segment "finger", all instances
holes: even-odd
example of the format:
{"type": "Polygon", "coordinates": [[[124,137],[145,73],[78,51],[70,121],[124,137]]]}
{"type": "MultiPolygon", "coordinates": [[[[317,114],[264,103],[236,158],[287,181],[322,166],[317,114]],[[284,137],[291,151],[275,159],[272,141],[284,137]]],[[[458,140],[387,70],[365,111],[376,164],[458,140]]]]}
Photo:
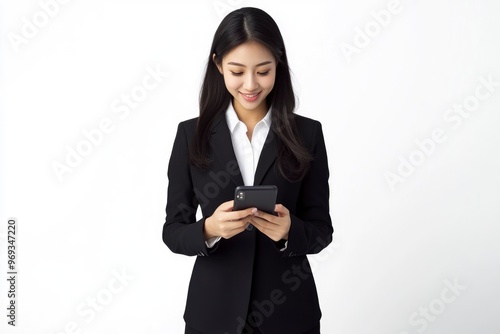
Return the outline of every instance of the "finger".
{"type": "Polygon", "coordinates": [[[232,235],[235,235],[245,230],[246,227],[248,223],[244,223],[240,225],[236,225],[229,229],[230,230],[226,231],[232,235]]]}
{"type": "Polygon", "coordinates": [[[222,223],[221,224],[221,229],[223,229],[225,231],[229,231],[241,229],[244,229],[248,223],[248,220],[244,220],[240,219],[242,220],[226,221],[222,223]]]}
{"type": "Polygon", "coordinates": [[[257,210],[256,208],[248,208],[248,209],[233,211],[229,212],[226,214],[226,218],[229,220],[239,220],[249,216],[253,216],[254,213],[258,211],[257,210]]]}
{"type": "Polygon", "coordinates": [[[229,219],[232,217],[228,217],[228,213],[223,212],[218,214],[213,218],[216,225],[217,230],[222,231],[227,231],[244,226],[248,220],[238,219],[229,219]]]}
{"type": "Polygon", "coordinates": [[[224,238],[230,238],[237,234],[238,234],[244,231],[248,223],[247,223],[239,221],[235,222],[229,222],[225,223],[223,228],[221,230],[220,235],[224,238]]]}
{"type": "Polygon", "coordinates": [[[259,217],[252,216],[254,217],[250,217],[249,222],[253,224],[254,225],[264,226],[265,224],[269,225],[269,222],[259,217]]]}
{"type": "Polygon", "coordinates": [[[250,219],[250,223],[263,233],[265,234],[265,230],[266,232],[269,228],[269,227],[265,225],[269,222],[266,221],[258,218],[259,217],[255,217],[250,219]]]}
{"type": "Polygon", "coordinates": [[[270,223],[269,221],[262,219],[258,217],[254,217],[250,219],[250,222],[262,232],[266,231],[268,233],[273,232],[277,232],[282,230],[281,226],[278,224],[270,223]]]}
{"type": "Polygon", "coordinates": [[[262,211],[258,211],[254,213],[254,216],[259,217],[270,223],[278,224],[277,218],[279,218],[276,216],[262,211]]]}
{"type": "Polygon", "coordinates": [[[275,207],[275,212],[279,214],[280,216],[283,215],[289,215],[289,211],[286,207],[281,204],[276,204],[275,207]]]}
{"type": "Polygon", "coordinates": [[[259,220],[259,218],[252,218],[251,222],[260,232],[264,234],[271,239],[275,241],[276,241],[282,238],[278,237],[283,233],[278,229],[272,228],[275,226],[264,220],[259,220]]]}
{"type": "Polygon", "coordinates": [[[232,210],[234,206],[234,200],[230,200],[230,201],[225,202],[220,205],[219,205],[218,209],[222,211],[232,211],[232,210]]]}

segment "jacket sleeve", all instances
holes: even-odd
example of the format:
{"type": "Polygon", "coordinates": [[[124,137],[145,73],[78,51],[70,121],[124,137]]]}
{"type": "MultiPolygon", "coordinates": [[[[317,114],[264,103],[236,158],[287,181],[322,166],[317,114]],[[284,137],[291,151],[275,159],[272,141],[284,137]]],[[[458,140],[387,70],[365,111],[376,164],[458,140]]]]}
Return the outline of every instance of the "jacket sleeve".
{"type": "Polygon", "coordinates": [[[189,162],[189,140],[184,126],[181,122],[178,127],[168,167],[168,176],[169,182],[168,186],[166,212],[166,217],[163,229],[163,240],[172,252],[187,255],[193,255],[204,256],[208,255],[208,250],[205,243],[203,230],[205,219],[196,220],[196,213],[198,206],[198,202],[196,198],[192,181],[189,162]]]}
{"type": "Polygon", "coordinates": [[[298,256],[308,254],[314,254],[318,253],[332,242],[333,229],[332,222],[329,211],[329,172],[327,155],[321,123],[315,121],[315,128],[313,132],[313,136],[311,152],[314,160],[311,163],[310,168],[303,180],[297,205],[297,209],[295,215],[291,215],[291,224],[286,251],[282,252],[284,257],[298,256]]]}

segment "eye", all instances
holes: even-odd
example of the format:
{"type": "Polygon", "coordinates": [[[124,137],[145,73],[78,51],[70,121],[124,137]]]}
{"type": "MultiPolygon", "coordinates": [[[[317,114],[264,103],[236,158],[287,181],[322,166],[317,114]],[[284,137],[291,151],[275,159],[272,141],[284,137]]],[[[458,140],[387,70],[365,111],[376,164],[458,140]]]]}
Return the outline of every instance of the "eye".
{"type": "Polygon", "coordinates": [[[237,72],[229,71],[233,74],[232,75],[236,76],[240,76],[244,73],[242,72],[237,72]]]}
{"type": "Polygon", "coordinates": [[[269,70],[265,72],[259,72],[257,73],[261,76],[267,76],[269,74],[270,70],[269,70]]]}

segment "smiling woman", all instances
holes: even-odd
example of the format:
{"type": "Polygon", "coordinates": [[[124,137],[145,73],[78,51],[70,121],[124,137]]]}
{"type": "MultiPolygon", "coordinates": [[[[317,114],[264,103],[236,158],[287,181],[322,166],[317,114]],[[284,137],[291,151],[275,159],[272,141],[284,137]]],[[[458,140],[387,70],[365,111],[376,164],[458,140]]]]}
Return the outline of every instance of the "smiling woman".
{"type": "Polygon", "coordinates": [[[250,124],[247,134],[250,141],[253,128],[266,114],[268,110],[266,99],[274,86],[276,70],[276,64],[273,54],[264,46],[257,42],[250,41],[238,46],[227,54],[222,61],[218,60],[216,54],[213,55],[213,59],[224,78],[224,82],[228,91],[233,96],[233,106],[240,120],[246,124],[250,124]]]}
{"type": "Polygon", "coordinates": [[[333,228],[329,212],[328,160],[320,122],[294,114],[295,101],[284,43],[276,22],[264,11],[254,8],[243,8],[227,14],[216,31],[210,52],[200,97],[200,117],[179,123],[168,169],[169,184],[163,240],[173,252],[197,257],[191,278],[184,316],[187,334],[257,333],[320,334],[321,313],[316,287],[307,255],[319,252],[332,241],[333,228]],[[252,208],[233,211],[235,188],[241,185],[275,185],[278,189],[274,215],[252,208]],[[197,207],[201,208],[203,218],[196,221],[197,207]],[[234,166],[229,174],[227,166],[234,166]],[[214,183],[214,174],[220,182],[214,183]]]}

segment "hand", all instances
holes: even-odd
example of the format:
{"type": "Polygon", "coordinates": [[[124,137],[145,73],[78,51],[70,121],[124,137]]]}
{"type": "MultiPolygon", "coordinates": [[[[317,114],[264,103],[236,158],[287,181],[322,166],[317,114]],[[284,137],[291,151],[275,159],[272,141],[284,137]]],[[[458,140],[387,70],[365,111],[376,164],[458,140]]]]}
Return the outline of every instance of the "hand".
{"type": "Polygon", "coordinates": [[[205,220],[204,231],[205,241],[213,237],[219,236],[225,239],[228,239],[244,231],[249,221],[248,217],[253,215],[258,210],[255,208],[250,208],[236,211],[232,211],[235,202],[233,200],[222,203],[212,215],[205,220]]]}
{"type": "Polygon", "coordinates": [[[288,241],[288,235],[290,228],[291,224],[291,220],[289,210],[281,204],[277,204],[275,207],[275,212],[279,215],[277,216],[265,212],[259,211],[255,212],[250,219],[250,223],[256,227],[260,231],[274,241],[279,241],[283,239],[288,241]]]}

